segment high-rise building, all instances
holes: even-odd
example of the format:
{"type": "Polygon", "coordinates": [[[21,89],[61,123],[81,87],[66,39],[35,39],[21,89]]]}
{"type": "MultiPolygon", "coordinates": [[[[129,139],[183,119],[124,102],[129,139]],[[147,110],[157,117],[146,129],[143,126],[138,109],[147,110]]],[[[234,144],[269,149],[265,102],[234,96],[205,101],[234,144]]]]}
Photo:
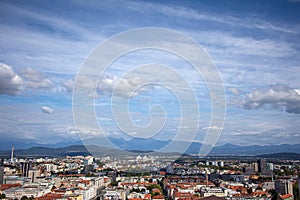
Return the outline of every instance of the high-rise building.
{"type": "Polygon", "coordinates": [[[293,183],[291,181],[285,180],[278,180],[276,181],[275,182],[275,191],[279,194],[283,195],[284,194],[289,194],[293,195],[293,183]]]}
{"type": "Polygon", "coordinates": [[[258,163],[256,162],[254,163],[253,164],[253,168],[254,172],[258,172],[258,163]]]}
{"type": "Polygon", "coordinates": [[[298,182],[298,186],[299,196],[300,194],[300,178],[299,176],[297,180],[298,182]]]}
{"type": "Polygon", "coordinates": [[[267,170],[272,171],[274,170],[274,164],[272,163],[267,163],[267,170]]]}
{"type": "Polygon", "coordinates": [[[257,161],[258,165],[258,172],[261,173],[265,173],[267,170],[267,163],[265,159],[261,159],[257,161]]]}
{"type": "Polygon", "coordinates": [[[94,165],[85,165],[84,167],[84,171],[86,174],[90,174],[88,173],[93,172],[94,168],[94,165]]]}
{"type": "Polygon", "coordinates": [[[21,165],[22,176],[24,177],[28,177],[29,173],[29,170],[31,166],[31,163],[29,162],[22,162],[21,165]]]}
{"type": "Polygon", "coordinates": [[[32,179],[31,180],[31,182],[36,182],[38,176],[42,175],[41,174],[39,169],[29,169],[28,174],[28,178],[32,179]]]}
{"type": "Polygon", "coordinates": [[[4,159],[1,159],[0,164],[0,184],[3,184],[4,182],[4,159]]]}

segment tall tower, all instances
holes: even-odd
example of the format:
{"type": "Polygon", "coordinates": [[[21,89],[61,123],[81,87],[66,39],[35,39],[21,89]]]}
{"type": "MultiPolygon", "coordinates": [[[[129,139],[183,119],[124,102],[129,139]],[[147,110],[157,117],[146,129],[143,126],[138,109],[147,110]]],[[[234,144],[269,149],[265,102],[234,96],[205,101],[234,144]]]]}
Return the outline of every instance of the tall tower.
{"type": "Polygon", "coordinates": [[[11,159],[10,160],[12,164],[14,161],[14,146],[12,146],[11,155],[11,159]]]}
{"type": "Polygon", "coordinates": [[[0,164],[0,185],[4,183],[4,159],[1,159],[0,164]]]}
{"type": "Polygon", "coordinates": [[[206,169],[206,188],[208,188],[208,174],[206,169]]]}
{"type": "Polygon", "coordinates": [[[265,159],[260,159],[257,161],[258,165],[258,172],[263,173],[265,173],[267,168],[267,163],[265,159]]]}
{"type": "Polygon", "coordinates": [[[28,177],[30,168],[31,168],[31,162],[25,161],[27,162],[22,162],[21,164],[22,176],[24,177],[28,177]]]}

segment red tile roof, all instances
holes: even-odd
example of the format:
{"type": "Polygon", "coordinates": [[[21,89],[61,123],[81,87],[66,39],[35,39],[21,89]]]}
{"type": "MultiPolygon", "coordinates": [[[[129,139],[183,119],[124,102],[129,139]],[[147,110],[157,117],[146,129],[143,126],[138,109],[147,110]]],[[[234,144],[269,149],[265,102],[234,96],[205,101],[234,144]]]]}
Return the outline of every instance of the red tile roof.
{"type": "Polygon", "coordinates": [[[174,197],[183,198],[191,198],[192,196],[192,194],[191,193],[183,192],[175,192],[174,195],[174,197]]]}
{"type": "Polygon", "coordinates": [[[288,194],[284,194],[286,195],[280,195],[280,198],[283,199],[289,198],[293,196],[294,195],[288,194]]]}
{"type": "Polygon", "coordinates": [[[80,180],[80,183],[90,184],[90,180],[80,180]]]}
{"type": "Polygon", "coordinates": [[[53,193],[49,193],[41,197],[35,198],[35,200],[55,200],[62,197],[64,195],[62,194],[53,193]]]}
{"type": "Polygon", "coordinates": [[[201,198],[201,200],[223,200],[226,198],[222,197],[218,197],[214,195],[210,196],[201,198]]]}
{"type": "Polygon", "coordinates": [[[165,198],[161,195],[155,195],[157,196],[153,196],[152,199],[163,199],[165,198]]]}
{"type": "Polygon", "coordinates": [[[151,199],[151,194],[145,194],[144,197],[144,199],[151,199]]]}
{"type": "Polygon", "coordinates": [[[3,191],[10,188],[14,187],[18,187],[23,186],[19,183],[15,183],[17,184],[3,184],[0,186],[0,190],[3,191]]]}

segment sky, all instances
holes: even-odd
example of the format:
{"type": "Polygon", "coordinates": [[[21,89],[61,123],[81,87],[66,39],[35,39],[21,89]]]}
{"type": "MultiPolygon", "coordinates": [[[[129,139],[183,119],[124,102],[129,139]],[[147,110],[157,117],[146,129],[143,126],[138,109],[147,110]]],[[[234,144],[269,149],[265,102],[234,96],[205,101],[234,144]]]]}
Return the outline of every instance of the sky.
{"type": "MultiPolygon", "coordinates": [[[[30,0],[26,1],[2,0],[0,4],[0,135],[2,143],[14,145],[30,143],[54,145],[60,143],[70,144],[85,138],[92,139],[98,135],[109,137],[131,139],[135,137],[151,138],[159,140],[174,140],[186,141],[186,137],[175,138],[180,127],[188,132],[197,126],[193,141],[203,142],[207,130],[217,129],[221,134],[216,140],[218,145],[229,143],[240,145],[298,144],[300,140],[300,23],[300,1],[295,0],[267,1],[147,1],[40,1],[30,0]],[[226,97],[226,114],[223,127],[211,126],[212,97],[204,77],[199,76],[189,62],[169,52],[152,49],[145,49],[131,52],[116,59],[99,78],[99,83],[93,95],[94,101],[95,117],[102,131],[96,129],[86,122],[85,126],[78,127],[74,122],[72,104],[73,89],[80,71],[95,49],[112,37],[133,29],[140,29],[146,27],[154,27],[173,30],[190,38],[200,46],[214,64],[221,79],[226,97]],[[188,84],[197,99],[199,116],[195,118],[183,119],[182,114],[195,112],[189,101],[181,102],[176,93],[178,88],[182,86],[180,80],[188,84]],[[147,84],[146,77],[161,79],[162,83],[147,84]],[[144,136],[134,130],[145,126],[148,131],[144,136]],[[121,127],[129,117],[135,127],[121,127]],[[157,64],[168,66],[166,71],[154,70],[157,64]],[[144,66],[145,71],[134,71],[139,66],[144,66]],[[113,107],[118,114],[114,115],[113,107]],[[147,127],[152,121],[154,125],[147,127]],[[166,87],[171,82],[170,88],[166,87]]],[[[137,36],[136,40],[147,39],[146,34],[137,36]]],[[[178,44],[178,48],[185,48],[183,44],[178,44]]],[[[86,115],[82,114],[80,118],[85,119],[86,115]]]]}

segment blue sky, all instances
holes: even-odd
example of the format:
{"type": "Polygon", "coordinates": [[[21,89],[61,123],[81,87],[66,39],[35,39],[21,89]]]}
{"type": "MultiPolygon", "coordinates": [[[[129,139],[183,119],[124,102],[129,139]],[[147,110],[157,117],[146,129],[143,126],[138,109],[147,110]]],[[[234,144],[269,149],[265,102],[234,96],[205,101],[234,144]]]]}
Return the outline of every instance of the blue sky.
{"type": "MultiPolygon", "coordinates": [[[[300,141],[300,84],[299,80],[300,62],[300,2],[296,0],[268,1],[87,1],[30,1],[0,1],[0,85],[0,132],[2,140],[12,144],[16,141],[33,142],[41,144],[65,142],[73,142],[78,140],[78,131],[83,135],[94,135],[98,132],[89,128],[77,130],[74,125],[72,113],[72,86],[78,72],[84,61],[95,47],[113,35],[135,28],[158,27],[176,30],[192,38],[205,49],[218,69],[225,87],[227,111],[224,125],[218,144],[231,143],[239,145],[294,144],[300,141]]],[[[200,113],[199,124],[196,140],[201,142],[206,129],[208,129],[211,110],[209,96],[204,80],[197,76],[188,63],[172,55],[152,50],[142,50],[125,56],[117,60],[105,74],[97,92],[96,103],[97,118],[107,135],[120,138],[125,136],[116,125],[110,110],[110,97],[115,82],[120,81],[124,84],[117,93],[122,98],[128,98],[128,92],[143,82],[141,76],[137,75],[134,80],[121,79],[125,72],[139,65],[150,63],[158,63],[173,66],[192,87],[199,101],[200,113]]],[[[131,99],[129,105],[133,121],[141,127],[149,123],[149,109],[156,104],[163,105],[167,114],[167,122],[161,133],[155,135],[153,138],[167,140],[172,139],[180,122],[180,105],[172,93],[165,88],[158,86],[148,86],[139,90],[131,99]]],[[[127,134],[126,139],[136,136],[127,134]]],[[[190,120],[191,124],[197,122],[190,120]]]]}

